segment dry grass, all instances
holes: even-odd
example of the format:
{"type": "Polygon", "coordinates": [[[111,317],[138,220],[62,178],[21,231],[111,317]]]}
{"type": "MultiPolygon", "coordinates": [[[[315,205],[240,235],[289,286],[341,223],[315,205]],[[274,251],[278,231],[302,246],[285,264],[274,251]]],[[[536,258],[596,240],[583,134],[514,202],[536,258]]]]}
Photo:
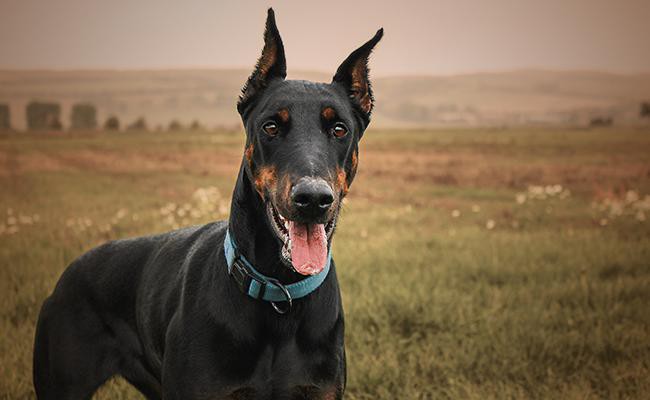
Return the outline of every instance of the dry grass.
{"type": "MultiPolygon", "coordinates": [[[[349,375],[347,399],[514,398],[643,398],[650,389],[650,209],[650,134],[649,130],[525,130],[368,131],[361,146],[359,173],[344,210],[334,247],[346,309],[349,375]]],[[[0,136],[0,324],[0,398],[31,398],[31,347],[37,311],[67,264],[84,251],[108,239],[145,234],[225,217],[234,180],[243,149],[243,134],[234,132],[180,133],[146,133],[50,135],[14,134],[0,136]]],[[[137,394],[120,379],[107,384],[97,398],[138,398],[137,394]]]]}

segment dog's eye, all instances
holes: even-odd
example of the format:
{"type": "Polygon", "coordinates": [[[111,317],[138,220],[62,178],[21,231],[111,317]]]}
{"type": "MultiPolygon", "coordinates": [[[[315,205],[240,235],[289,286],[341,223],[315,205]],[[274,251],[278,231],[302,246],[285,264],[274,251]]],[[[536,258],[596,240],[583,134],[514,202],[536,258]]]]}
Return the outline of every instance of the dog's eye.
{"type": "Polygon", "coordinates": [[[343,137],[347,135],[348,131],[347,127],[342,123],[336,123],[330,130],[331,134],[339,138],[343,137]]]}
{"type": "Polygon", "coordinates": [[[269,121],[270,122],[266,122],[263,126],[263,131],[270,136],[276,136],[279,130],[278,126],[275,122],[269,121]]]}

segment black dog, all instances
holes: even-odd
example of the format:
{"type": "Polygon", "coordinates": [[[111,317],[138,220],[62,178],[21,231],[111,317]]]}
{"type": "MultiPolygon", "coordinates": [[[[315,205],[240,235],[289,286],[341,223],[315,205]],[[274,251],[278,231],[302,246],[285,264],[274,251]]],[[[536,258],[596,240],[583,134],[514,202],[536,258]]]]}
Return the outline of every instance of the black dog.
{"type": "Polygon", "coordinates": [[[356,173],[359,141],[368,125],[373,103],[367,65],[368,56],[382,36],[382,30],[343,61],[330,84],[285,80],[286,66],[283,46],[272,10],[268,10],[263,53],[242,92],[238,106],[246,131],[246,148],[234,191],[230,220],[148,237],[109,242],[84,254],[66,269],[51,296],[44,302],[37,326],[34,354],[34,385],[39,399],[87,399],[110,377],[119,374],[151,399],[342,399],[346,381],[343,313],[335,269],[329,252],[340,206],[356,173]]]}

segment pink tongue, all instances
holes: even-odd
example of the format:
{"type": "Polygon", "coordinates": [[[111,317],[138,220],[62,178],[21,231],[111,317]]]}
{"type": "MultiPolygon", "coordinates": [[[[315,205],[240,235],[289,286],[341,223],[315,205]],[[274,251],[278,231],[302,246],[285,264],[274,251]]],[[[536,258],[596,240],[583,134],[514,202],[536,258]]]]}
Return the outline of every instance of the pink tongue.
{"type": "Polygon", "coordinates": [[[294,269],[299,273],[305,275],[313,275],[319,273],[325,266],[327,259],[327,241],[324,224],[314,224],[308,225],[289,221],[289,235],[291,242],[291,258],[294,269]]]}

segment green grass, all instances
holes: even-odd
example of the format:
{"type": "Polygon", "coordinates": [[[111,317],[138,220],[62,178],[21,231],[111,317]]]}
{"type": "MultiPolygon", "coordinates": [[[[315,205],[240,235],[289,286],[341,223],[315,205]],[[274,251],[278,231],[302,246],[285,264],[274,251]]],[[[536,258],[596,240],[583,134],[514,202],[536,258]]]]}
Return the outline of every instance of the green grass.
{"type": "MultiPolygon", "coordinates": [[[[344,209],[333,245],[345,307],[348,363],[348,399],[644,398],[650,390],[650,209],[642,196],[650,194],[650,134],[648,130],[619,128],[600,130],[539,129],[500,130],[369,131],[361,144],[360,170],[344,209]],[[571,191],[568,197],[531,198],[528,186],[558,184],[571,191]],[[517,194],[528,196],[522,205],[515,201],[517,194]]],[[[0,340],[0,398],[33,398],[31,383],[31,355],[34,326],[40,305],[67,264],[82,252],[108,239],[152,233],[224,217],[243,148],[243,134],[238,132],[37,135],[15,134],[0,136],[0,340]],[[204,203],[192,193],[207,186],[216,188],[204,203]]],[[[118,378],[108,383],[96,397],[106,399],[141,398],[118,378]]]]}

